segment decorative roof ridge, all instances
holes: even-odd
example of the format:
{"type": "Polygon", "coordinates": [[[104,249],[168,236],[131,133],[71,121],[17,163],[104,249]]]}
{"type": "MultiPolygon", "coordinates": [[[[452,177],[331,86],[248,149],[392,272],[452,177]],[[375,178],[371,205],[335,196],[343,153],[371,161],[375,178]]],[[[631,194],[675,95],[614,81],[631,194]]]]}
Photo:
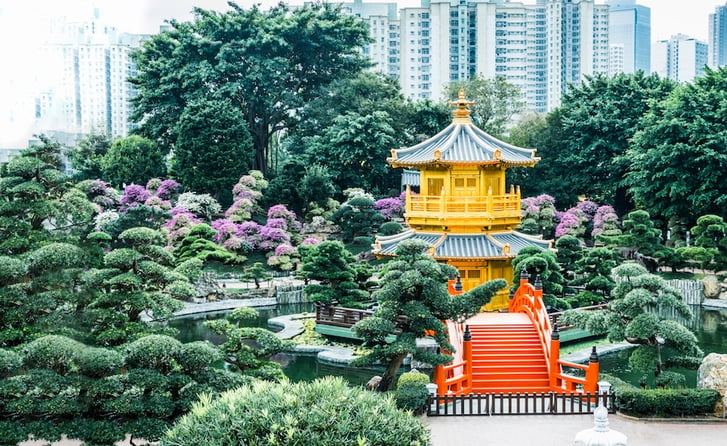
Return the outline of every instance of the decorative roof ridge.
{"type": "Polygon", "coordinates": [[[381,236],[377,235],[377,241],[383,244],[388,244],[397,241],[403,240],[410,237],[416,233],[415,229],[410,228],[397,234],[386,236],[381,236]]]}
{"type": "Polygon", "coordinates": [[[498,144],[503,146],[503,148],[511,149],[518,152],[524,153],[529,152],[532,160],[539,160],[540,158],[535,156],[537,149],[529,149],[520,147],[510,144],[495,137],[486,132],[480,128],[473,124],[472,124],[468,130],[476,137],[486,140],[489,144],[498,144]]]}
{"type": "Polygon", "coordinates": [[[392,149],[392,157],[387,158],[391,160],[396,160],[399,154],[411,152],[432,144],[432,140],[433,141],[439,138],[444,138],[447,132],[451,131],[451,128],[460,124],[451,123],[439,132],[432,136],[410,147],[405,147],[397,149],[392,149]]]}

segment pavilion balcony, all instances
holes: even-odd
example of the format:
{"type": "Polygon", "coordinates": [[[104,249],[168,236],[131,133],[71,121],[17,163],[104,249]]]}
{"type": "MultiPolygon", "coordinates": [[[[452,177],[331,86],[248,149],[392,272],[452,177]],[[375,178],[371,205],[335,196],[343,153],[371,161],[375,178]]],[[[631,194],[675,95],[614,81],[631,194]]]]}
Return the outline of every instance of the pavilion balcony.
{"type": "Polygon", "coordinates": [[[407,194],[405,219],[410,226],[428,225],[459,226],[485,226],[518,224],[521,218],[520,201],[519,192],[502,195],[470,196],[450,196],[444,195],[430,196],[407,194]]]}

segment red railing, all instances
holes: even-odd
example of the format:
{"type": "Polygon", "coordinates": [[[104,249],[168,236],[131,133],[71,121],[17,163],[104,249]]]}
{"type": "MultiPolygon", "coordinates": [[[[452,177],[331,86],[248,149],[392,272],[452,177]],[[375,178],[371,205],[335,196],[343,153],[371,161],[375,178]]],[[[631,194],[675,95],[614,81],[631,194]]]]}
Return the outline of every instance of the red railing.
{"type": "Polygon", "coordinates": [[[438,366],[434,369],[434,382],[437,386],[437,390],[439,395],[456,394],[463,394],[470,393],[472,389],[471,376],[472,378],[472,351],[471,338],[467,328],[463,329],[463,324],[447,321],[447,327],[449,335],[449,340],[455,349],[453,356],[453,361],[450,365],[438,366]]]}
{"type": "Polygon", "coordinates": [[[554,331],[542,298],[543,292],[538,277],[534,286],[528,282],[528,277],[524,272],[521,276],[520,284],[509,305],[509,312],[522,312],[528,315],[538,332],[547,361],[551,390],[561,392],[596,392],[599,372],[598,357],[594,346],[588,366],[565,361],[560,359],[560,342],[557,327],[554,331]],[[562,372],[564,367],[584,370],[585,377],[579,377],[562,372]]]}

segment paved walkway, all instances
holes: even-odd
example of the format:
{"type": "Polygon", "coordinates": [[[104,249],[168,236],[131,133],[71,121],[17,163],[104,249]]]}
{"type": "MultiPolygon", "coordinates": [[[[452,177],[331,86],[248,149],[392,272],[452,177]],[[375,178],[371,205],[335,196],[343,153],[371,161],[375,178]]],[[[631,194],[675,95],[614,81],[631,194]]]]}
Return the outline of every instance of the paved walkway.
{"type": "MultiPolygon", "coordinates": [[[[575,436],[579,431],[593,428],[593,415],[528,415],[524,416],[431,417],[424,416],[423,421],[430,427],[434,446],[564,446],[573,445],[575,436]]],[[[629,446],[714,446],[727,444],[727,421],[703,422],[681,422],[641,421],[618,415],[609,415],[609,428],[620,432],[627,436],[629,446]]]]}

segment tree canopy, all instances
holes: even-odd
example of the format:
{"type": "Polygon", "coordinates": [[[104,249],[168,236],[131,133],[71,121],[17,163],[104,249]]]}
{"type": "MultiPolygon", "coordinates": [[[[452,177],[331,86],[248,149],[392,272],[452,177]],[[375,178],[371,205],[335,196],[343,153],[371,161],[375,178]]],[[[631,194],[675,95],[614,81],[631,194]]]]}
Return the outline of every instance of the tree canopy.
{"type": "Polygon", "coordinates": [[[253,141],[253,168],[266,173],[270,156],[270,141],[272,135],[293,125],[302,106],[317,96],[321,88],[335,79],[344,78],[360,71],[368,64],[360,49],[368,42],[368,30],[362,20],[342,13],[339,8],[326,3],[317,3],[299,8],[290,8],[282,3],[264,12],[257,6],[245,9],[231,2],[232,11],[222,13],[196,8],[194,21],[182,23],[171,21],[171,29],[154,36],[133,56],[139,72],[131,81],[140,92],[133,100],[135,118],[142,122],[140,133],[158,142],[166,151],[173,151],[179,136],[181,118],[190,105],[202,99],[225,101],[243,117],[253,141]]]}
{"type": "Polygon", "coordinates": [[[665,100],[657,103],[645,114],[643,128],[633,136],[633,144],[627,155],[631,165],[626,179],[636,204],[660,219],[679,218],[693,224],[699,216],[707,214],[723,215],[727,204],[727,184],[723,180],[727,166],[727,101],[725,96],[727,89],[727,66],[716,70],[706,69],[704,75],[675,89],[665,100]]]}

